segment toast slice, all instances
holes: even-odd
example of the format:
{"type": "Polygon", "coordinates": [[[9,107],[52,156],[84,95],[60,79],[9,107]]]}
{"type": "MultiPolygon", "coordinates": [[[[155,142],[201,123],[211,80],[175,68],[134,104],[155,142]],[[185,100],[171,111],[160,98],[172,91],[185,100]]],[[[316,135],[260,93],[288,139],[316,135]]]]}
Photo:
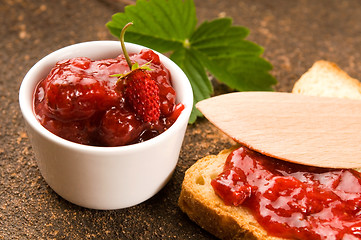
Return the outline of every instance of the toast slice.
{"type": "Polygon", "coordinates": [[[346,73],[342,70],[334,63],[322,60],[315,62],[313,66],[305,73],[301,77],[294,85],[292,92],[293,93],[325,97],[334,97],[354,99],[361,99],[361,84],[358,80],[351,77],[346,73]]]}
{"type": "Polygon", "coordinates": [[[220,239],[250,239],[277,240],[282,238],[267,236],[267,232],[260,226],[248,209],[241,207],[228,206],[223,203],[223,200],[216,195],[210,183],[212,179],[217,177],[223,170],[226,159],[231,152],[239,146],[221,151],[218,155],[209,155],[199,160],[186,171],[178,204],[183,211],[188,214],[189,218],[195,222],[204,229],[220,239]]]}
{"type": "MultiPolygon", "coordinates": [[[[195,222],[204,229],[220,239],[243,239],[276,240],[285,239],[266,235],[268,234],[259,224],[247,208],[241,207],[228,206],[224,204],[223,200],[216,195],[210,183],[212,179],[217,177],[222,172],[225,161],[229,154],[239,146],[234,146],[233,148],[221,151],[218,155],[209,155],[199,160],[186,171],[178,203],[181,209],[195,222]]],[[[320,96],[361,99],[361,83],[344,72],[335,64],[327,61],[318,61],[297,81],[293,89],[293,93],[320,96]]]]}

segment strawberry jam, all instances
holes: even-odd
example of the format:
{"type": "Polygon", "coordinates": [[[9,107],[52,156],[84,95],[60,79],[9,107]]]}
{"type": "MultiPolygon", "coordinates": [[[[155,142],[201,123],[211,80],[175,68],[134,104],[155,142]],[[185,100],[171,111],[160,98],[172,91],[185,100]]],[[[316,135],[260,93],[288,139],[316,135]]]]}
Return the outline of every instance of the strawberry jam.
{"type": "Polygon", "coordinates": [[[124,74],[130,71],[125,58],[121,55],[114,59],[109,59],[94,61],[88,58],[82,57],[60,61],[52,69],[46,78],[39,83],[34,94],[34,110],[37,119],[46,129],[63,138],[81,144],[99,146],[116,146],[127,145],[144,141],[154,137],[158,135],[170,127],[176,120],[183,108],[182,104],[176,105],[176,93],[172,86],[170,73],[160,61],[159,56],[150,50],[145,50],[131,56],[131,61],[142,65],[150,62],[149,76],[156,82],[158,95],[156,99],[159,103],[159,113],[155,121],[149,122],[144,121],[137,114],[126,100],[122,91],[117,88],[118,78],[111,75],[118,74],[124,74]]]}
{"type": "Polygon", "coordinates": [[[252,213],[263,228],[271,235],[279,237],[295,239],[327,239],[331,240],[342,239],[361,239],[361,174],[354,170],[317,168],[290,163],[267,157],[244,147],[241,147],[230,154],[227,159],[223,171],[217,178],[213,179],[211,183],[215,191],[227,205],[243,206],[249,208],[252,213]]]}

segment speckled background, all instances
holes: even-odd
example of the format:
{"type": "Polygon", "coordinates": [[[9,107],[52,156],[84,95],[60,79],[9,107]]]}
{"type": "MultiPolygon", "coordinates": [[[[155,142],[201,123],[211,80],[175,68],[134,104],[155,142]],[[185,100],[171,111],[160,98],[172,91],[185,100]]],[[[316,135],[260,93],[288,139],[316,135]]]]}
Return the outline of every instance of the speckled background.
{"type": "MultiPolygon", "coordinates": [[[[0,200],[0,239],[212,239],[213,237],[189,220],[176,206],[185,170],[198,159],[208,154],[214,154],[231,145],[231,141],[205,120],[199,120],[196,124],[189,126],[176,170],[170,182],[156,196],[137,206],[122,210],[100,211],[85,209],[74,205],[64,200],[51,190],[40,175],[24,126],[18,103],[18,89],[25,74],[40,58],[57,49],[73,43],[94,40],[114,39],[104,25],[115,12],[122,11],[125,5],[134,3],[130,0],[35,0],[0,0],[0,200]]],[[[335,62],[353,77],[361,79],[361,0],[301,0],[297,1],[279,0],[270,1],[266,0],[229,0],[225,1],[213,0],[195,0],[199,21],[210,20],[220,16],[228,16],[234,18],[234,23],[248,27],[251,32],[248,38],[265,48],[264,57],[274,65],[273,75],[280,81],[275,90],[290,91],[294,82],[317,60],[323,59],[335,62]]],[[[222,87],[216,86],[216,92],[223,92],[222,87]]]]}

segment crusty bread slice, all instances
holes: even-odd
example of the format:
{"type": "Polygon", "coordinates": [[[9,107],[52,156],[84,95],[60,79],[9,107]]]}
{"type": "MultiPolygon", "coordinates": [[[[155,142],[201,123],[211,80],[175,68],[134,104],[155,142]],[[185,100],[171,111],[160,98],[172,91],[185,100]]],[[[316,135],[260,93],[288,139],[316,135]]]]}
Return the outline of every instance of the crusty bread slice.
{"type": "Polygon", "coordinates": [[[351,77],[346,73],[342,70],[334,63],[322,60],[321,60],[314,63],[312,67],[305,73],[301,77],[294,85],[292,93],[302,94],[315,96],[334,97],[354,99],[361,99],[361,84],[358,80],[351,77]]]}
{"type": "MultiPolygon", "coordinates": [[[[275,237],[268,236],[266,231],[260,226],[249,210],[243,207],[226,206],[222,200],[216,195],[211,185],[211,179],[216,177],[222,172],[225,161],[227,157],[237,146],[231,149],[223,150],[217,155],[213,155],[207,156],[199,160],[186,171],[178,204],[183,211],[195,222],[204,229],[221,239],[249,239],[270,240],[283,239],[275,237]]],[[[318,61],[313,65],[311,69],[300,78],[295,85],[292,92],[302,94],[320,96],[361,99],[361,83],[348,75],[335,64],[327,61],[318,61]]]]}
{"type": "Polygon", "coordinates": [[[235,148],[221,151],[218,155],[209,155],[199,160],[186,171],[185,177],[182,186],[182,190],[178,202],[181,209],[195,222],[200,226],[220,239],[256,239],[271,240],[282,239],[274,237],[267,236],[267,232],[260,226],[248,209],[241,207],[228,206],[223,203],[223,200],[216,195],[211,185],[211,179],[215,178],[222,172],[225,161],[227,157],[235,148]]]}

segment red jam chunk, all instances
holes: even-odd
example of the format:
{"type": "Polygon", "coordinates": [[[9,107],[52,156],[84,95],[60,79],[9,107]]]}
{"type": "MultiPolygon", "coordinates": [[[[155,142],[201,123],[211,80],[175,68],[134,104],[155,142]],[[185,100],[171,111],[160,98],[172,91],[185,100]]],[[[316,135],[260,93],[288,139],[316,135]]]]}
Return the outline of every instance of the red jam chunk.
{"type": "Polygon", "coordinates": [[[224,170],[217,178],[213,179],[211,183],[215,191],[227,205],[243,206],[249,208],[257,220],[270,235],[286,238],[311,240],[320,239],[334,240],[339,239],[361,239],[361,174],[355,170],[318,168],[289,163],[265,156],[244,147],[241,147],[230,154],[225,163],[224,170]]]}
{"type": "Polygon", "coordinates": [[[181,104],[176,105],[176,93],[172,86],[170,73],[160,61],[159,56],[150,50],[144,50],[139,53],[131,56],[131,61],[142,65],[150,62],[150,77],[155,80],[159,88],[160,110],[160,118],[154,122],[143,122],[126,102],[121,91],[116,89],[118,77],[110,77],[114,74],[124,74],[130,70],[123,55],[118,56],[117,58],[94,61],[88,58],[82,57],[64,60],[57,63],[45,79],[39,83],[34,94],[34,109],[37,119],[46,129],[63,138],[81,144],[99,146],[116,146],[127,145],[144,141],[159,135],[171,126],[185,107],[181,104]]]}

